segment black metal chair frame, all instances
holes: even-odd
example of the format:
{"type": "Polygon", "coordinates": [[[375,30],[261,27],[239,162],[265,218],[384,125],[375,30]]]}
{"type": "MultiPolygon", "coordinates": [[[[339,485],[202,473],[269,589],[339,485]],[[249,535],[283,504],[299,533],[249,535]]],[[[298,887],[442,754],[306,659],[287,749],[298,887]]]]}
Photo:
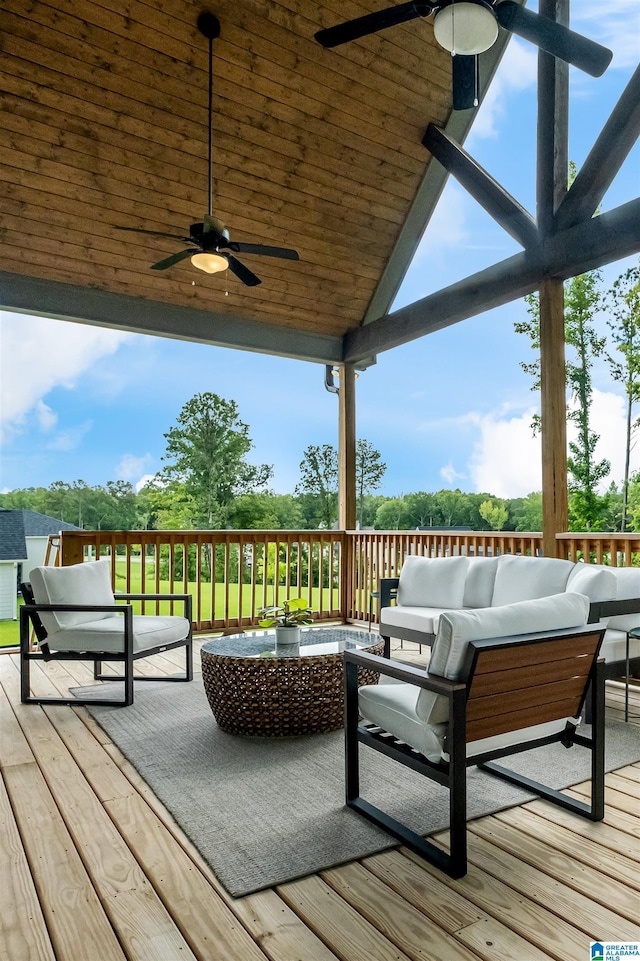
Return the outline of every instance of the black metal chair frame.
{"type": "MultiPolygon", "coordinates": [[[[464,682],[453,682],[443,678],[428,675],[422,670],[364,652],[345,652],[345,789],[347,805],[395,837],[411,849],[453,878],[463,877],[467,870],[467,797],[466,768],[474,765],[591,820],[601,820],[604,816],[604,662],[597,657],[605,630],[591,628],[471,642],[469,646],[463,671],[464,682]],[[598,635],[594,652],[575,716],[580,714],[589,686],[593,692],[592,702],[591,737],[579,734],[574,725],[567,724],[563,732],[476,755],[467,757],[467,706],[476,668],[483,653],[499,650],[502,658],[515,648],[522,652],[523,646],[586,636],[598,635]],[[367,721],[360,722],[358,703],[358,667],[364,667],[444,696],[449,702],[448,732],[446,744],[449,762],[433,763],[408,745],[367,721]],[[448,853],[360,796],[359,773],[359,744],[366,745],[449,789],[450,845],[448,853]],[[591,750],[591,804],[586,803],[494,763],[498,759],[556,742],[568,747],[577,744],[591,750]]],[[[563,710],[559,718],[568,716],[563,710]]]]}
{"type": "Polygon", "coordinates": [[[135,676],[135,681],[191,681],[193,677],[192,624],[192,595],[160,594],[117,594],[118,600],[124,602],[111,605],[53,604],[38,604],[34,602],[30,583],[21,584],[21,590],[26,601],[20,610],[20,641],[21,703],[72,705],[88,704],[96,705],[128,706],[134,702],[134,664],[136,660],[185,646],[185,676],[135,676]],[[40,612],[80,612],[113,613],[121,615],[123,619],[123,651],[50,651],[46,631],[40,616],[40,612]],[[124,697],[119,699],[107,698],[55,697],[36,696],[31,693],[30,667],[32,662],[65,661],[92,661],[94,679],[98,681],[124,681],[124,697]],[[184,615],[189,624],[188,634],[183,639],[137,652],[133,648],[133,601],[170,601],[184,604],[184,615]],[[102,662],[117,662],[123,665],[123,674],[102,674],[102,662]],[[31,622],[38,644],[38,651],[30,650],[29,622],[31,622]]]}

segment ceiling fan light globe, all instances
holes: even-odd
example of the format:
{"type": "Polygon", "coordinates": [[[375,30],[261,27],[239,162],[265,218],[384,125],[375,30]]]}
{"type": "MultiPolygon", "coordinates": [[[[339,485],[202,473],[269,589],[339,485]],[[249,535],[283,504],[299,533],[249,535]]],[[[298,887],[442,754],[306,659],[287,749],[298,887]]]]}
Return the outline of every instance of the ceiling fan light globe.
{"type": "Polygon", "coordinates": [[[223,271],[227,269],[229,265],[227,258],[219,253],[213,252],[199,252],[192,255],[191,260],[191,264],[197,268],[211,274],[223,271]]]}
{"type": "Polygon", "coordinates": [[[437,42],[445,49],[458,55],[476,55],[489,49],[495,42],[498,36],[498,23],[489,5],[482,2],[472,2],[472,0],[457,0],[438,11],[434,19],[434,35],[437,42]]]}

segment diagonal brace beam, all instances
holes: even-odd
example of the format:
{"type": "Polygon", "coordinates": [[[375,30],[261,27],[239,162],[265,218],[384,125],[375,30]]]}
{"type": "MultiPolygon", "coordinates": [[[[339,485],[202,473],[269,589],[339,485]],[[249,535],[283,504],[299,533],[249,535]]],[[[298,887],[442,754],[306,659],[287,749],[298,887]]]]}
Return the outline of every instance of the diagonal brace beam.
{"type": "Polygon", "coordinates": [[[357,364],[364,358],[397,346],[518,299],[538,289],[545,278],[554,277],[563,280],[611,262],[640,252],[640,197],[550,238],[532,250],[518,254],[357,329],[347,334],[343,342],[343,361],[357,364]]]}
{"type": "Polygon", "coordinates": [[[640,66],[638,66],[618,101],[558,210],[555,219],[556,229],[562,230],[589,219],[594,215],[605,194],[640,135],[640,66]]]}
{"type": "Polygon", "coordinates": [[[430,123],[421,142],[450,174],[455,177],[500,226],[525,248],[533,246],[539,242],[537,226],[530,214],[503,188],[458,144],[441,129],[434,124],[430,123]]]}

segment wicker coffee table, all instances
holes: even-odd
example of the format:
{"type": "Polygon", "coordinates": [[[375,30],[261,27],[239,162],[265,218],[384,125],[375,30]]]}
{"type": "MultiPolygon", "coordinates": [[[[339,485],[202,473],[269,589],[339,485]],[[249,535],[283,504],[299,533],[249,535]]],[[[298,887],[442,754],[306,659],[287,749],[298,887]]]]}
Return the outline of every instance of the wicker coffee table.
{"type": "MultiPolygon", "coordinates": [[[[328,732],[343,727],[343,651],[348,650],[364,650],[381,655],[385,644],[374,634],[338,628],[311,628],[302,632],[300,647],[291,654],[275,653],[275,632],[268,631],[228,636],[204,644],[201,650],[202,672],[205,689],[214,717],[221,728],[230,734],[275,737],[328,732]]],[[[376,672],[361,670],[360,684],[378,683],[376,672]]]]}

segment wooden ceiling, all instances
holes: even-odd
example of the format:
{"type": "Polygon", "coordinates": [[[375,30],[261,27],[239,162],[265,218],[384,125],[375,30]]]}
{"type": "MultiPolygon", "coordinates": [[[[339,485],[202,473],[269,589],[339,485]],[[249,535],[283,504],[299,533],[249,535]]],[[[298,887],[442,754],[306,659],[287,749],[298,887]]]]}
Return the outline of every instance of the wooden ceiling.
{"type": "MultiPolygon", "coordinates": [[[[0,302],[4,307],[327,361],[339,360],[343,336],[388,309],[441,189],[445,174],[420,142],[430,121],[464,136],[472,113],[451,114],[451,56],[434,42],[431,20],[417,21],[329,51],[313,40],[316,29],[380,8],[380,0],[279,0],[170,0],[3,0],[0,34],[0,302]],[[208,41],[195,28],[201,10],[210,9],[221,21],[221,37],[214,42],[214,212],[230,228],[232,239],[294,247],[301,254],[299,263],[247,255],[240,258],[263,279],[261,287],[247,288],[228,272],[211,277],[195,270],[187,260],[163,272],[150,271],[151,264],[180,249],[181,243],[118,230],[118,225],[184,234],[207,210],[208,41]]],[[[497,44],[493,58],[496,63],[503,44],[497,44]]]]}

